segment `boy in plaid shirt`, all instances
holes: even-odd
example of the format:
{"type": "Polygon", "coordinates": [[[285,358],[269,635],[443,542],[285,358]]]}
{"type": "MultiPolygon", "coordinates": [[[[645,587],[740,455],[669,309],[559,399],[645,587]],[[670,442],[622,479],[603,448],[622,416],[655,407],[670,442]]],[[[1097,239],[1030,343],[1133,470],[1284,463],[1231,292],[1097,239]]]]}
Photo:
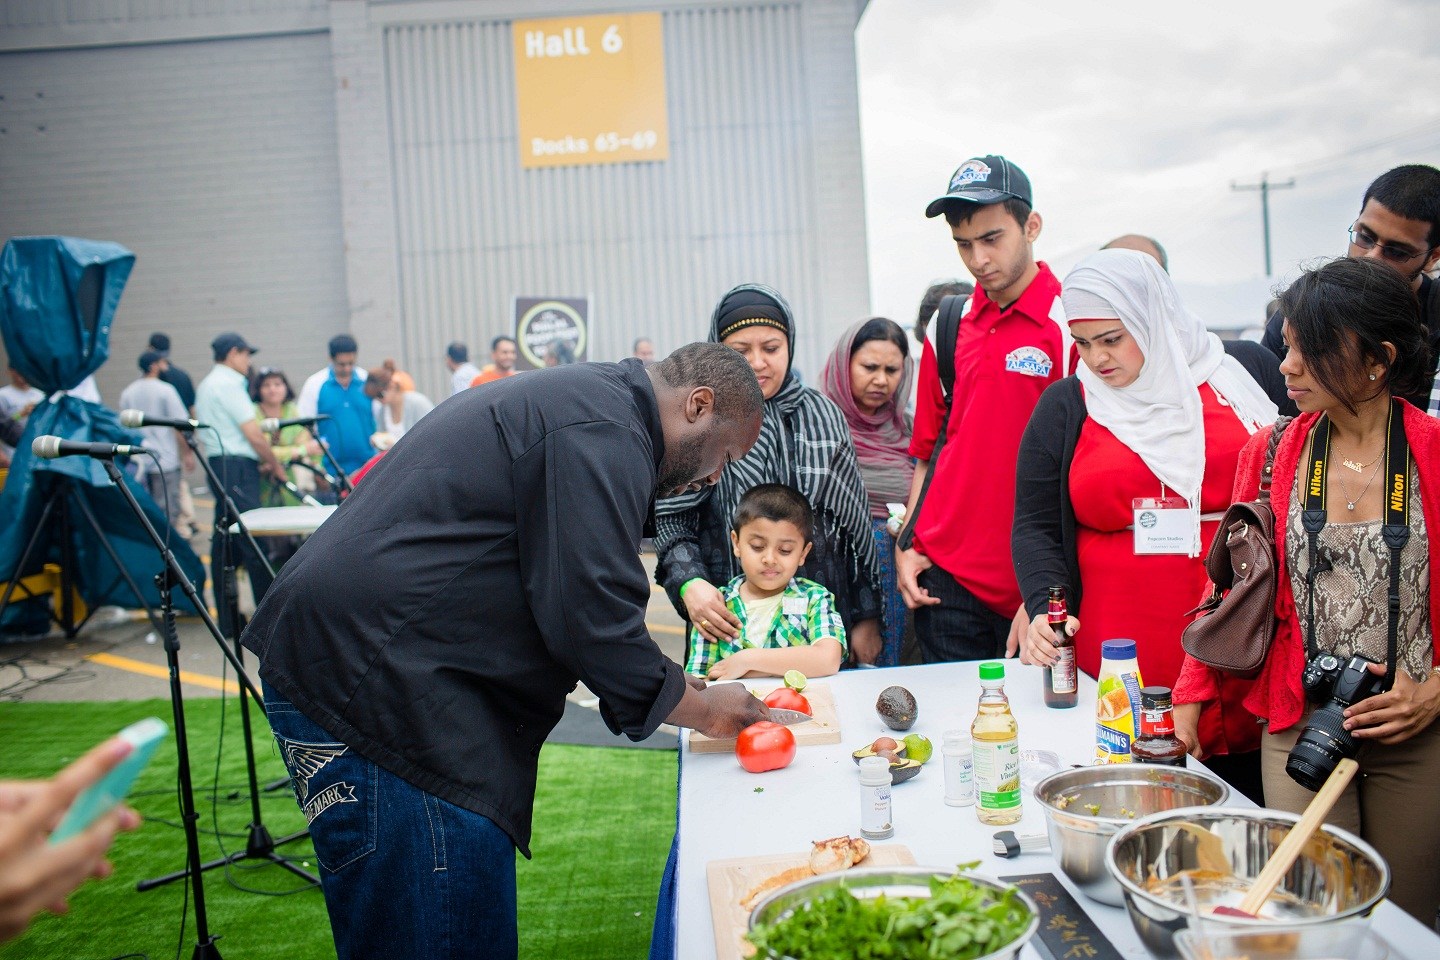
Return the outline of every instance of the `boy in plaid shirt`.
{"type": "Polygon", "coordinates": [[[738,503],[732,523],[731,542],[744,574],[731,580],[721,591],[727,607],[740,621],[739,637],[712,642],[692,627],[686,672],[713,680],[732,680],[747,676],[780,676],[793,668],[812,678],[836,673],[846,653],[845,629],[829,591],[821,584],[794,576],[812,548],[813,513],[800,492],[784,484],[760,484],[747,491],[738,503]]]}

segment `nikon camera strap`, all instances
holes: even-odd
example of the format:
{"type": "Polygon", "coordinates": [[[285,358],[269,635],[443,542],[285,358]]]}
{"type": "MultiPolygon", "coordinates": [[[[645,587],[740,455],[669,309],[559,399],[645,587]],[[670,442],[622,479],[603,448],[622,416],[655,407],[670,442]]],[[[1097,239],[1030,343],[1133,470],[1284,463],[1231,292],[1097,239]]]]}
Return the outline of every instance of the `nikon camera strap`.
{"type": "MultiPolygon", "coordinates": [[[[1389,411],[1384,455],[1385,471],[1383,538],[1391,553],[1389,569],[1386,690],[1393,682],[1398,655],[1398,633],[1400,606],[1399,584],[1402,552],[1410,537],[1409,514],[1409,451],[1402,415],[1397,415],[1398,404],[1392,402],[1389,411]]],[[[1302,524],[1308,536],[1309,567],[1306,579],[1308,596],[1307,657],[1313,660],[1320,652],[1315,641],[1315,618],[1314,581],[1320,565],[1318,538],[1327,521],[1327,476],[1331,426],[1329,418],[1322,415],[1313,432],[1310,467],[1305,477],[1305,491],[1302,524]]]]}

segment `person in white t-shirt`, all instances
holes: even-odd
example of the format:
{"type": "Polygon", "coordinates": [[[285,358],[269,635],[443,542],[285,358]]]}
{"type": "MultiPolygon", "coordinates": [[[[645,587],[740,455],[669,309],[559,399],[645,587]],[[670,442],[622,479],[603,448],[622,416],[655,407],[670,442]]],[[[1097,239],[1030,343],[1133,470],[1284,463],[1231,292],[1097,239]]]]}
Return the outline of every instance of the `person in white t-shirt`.
{"type": "MultiPolygon", "coordinates": [[[[178,527],[181,514],[180,497],[184,471],[193,470],[196,466],[193,454],[180,432],[169,427],[151,426],[138,429],[145,439],[143,444],[153,455],[153,464],[139,461],[145,467],[138,478],[152,498],[165,512],[168,522],[178,527]]],[[[139,410],[149,417],[164,419],[188,419],[188,412],[177,390],[159,378],[167,359],[157,351],[147,350],[137,360],[142,376],[124,389],[120,396],[120,408],[139,410]]]]}
{"type": "Polygon", "coordinates": [[[473,379],[480,374],[480,370],[469,360],[468,345],[457,341],[447,345],[445,364],[451,375],[450,395],[455,395],[469,388],[473,379]]]}

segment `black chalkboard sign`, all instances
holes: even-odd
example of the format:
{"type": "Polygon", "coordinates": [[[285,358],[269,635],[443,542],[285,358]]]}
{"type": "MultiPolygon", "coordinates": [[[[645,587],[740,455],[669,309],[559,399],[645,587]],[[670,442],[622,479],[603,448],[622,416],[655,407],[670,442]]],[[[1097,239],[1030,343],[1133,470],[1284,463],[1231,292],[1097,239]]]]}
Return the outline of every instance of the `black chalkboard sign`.
{"type": "Polygon", "coordinates": [[[1005,876],[998,879],[1013,884],[1035,901],[1040,911],[1040,924],[1032,945],[1051,960],[1122,960],[1121,955],[1052,872],[1035,874],[1005,876]]]}

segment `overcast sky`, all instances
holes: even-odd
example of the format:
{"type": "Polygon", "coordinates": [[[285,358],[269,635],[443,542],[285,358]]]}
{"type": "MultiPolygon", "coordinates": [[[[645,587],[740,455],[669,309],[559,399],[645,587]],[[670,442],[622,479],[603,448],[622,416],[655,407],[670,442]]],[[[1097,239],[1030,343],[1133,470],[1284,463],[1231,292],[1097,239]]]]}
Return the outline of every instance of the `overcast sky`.
{"type": "Polygon", "coordinates": [[[951,171],[969,156],[1001,152],[1029,174],[1044,227],[1036,252],[1061,275],[1085,254],[1122,232],[1150,233],[1165,245],[1185,302],[1214,327],[1259,323],[1270,288],[1316,256],[1340,254],[1366,186],[1378,173],[1404,162],[1440,163],[1440,3],[1435,0],[1258,0],[1179,4],[1120,0],[1034,0],[982,3],[953,0],[872,0],[856,32],[873,309],[906,323],[913,319],[921,292],[936,277],[966,275],[942,219],[924,220],[925,203],[943,193],[951,171]],[[1274,279],[1264,278],[1259,195],[1231,190],[1232,181],[1254,184],[1265,170],[1275,182],[1294,177],[1296,186],[1270,194],[1274,279]]]}

